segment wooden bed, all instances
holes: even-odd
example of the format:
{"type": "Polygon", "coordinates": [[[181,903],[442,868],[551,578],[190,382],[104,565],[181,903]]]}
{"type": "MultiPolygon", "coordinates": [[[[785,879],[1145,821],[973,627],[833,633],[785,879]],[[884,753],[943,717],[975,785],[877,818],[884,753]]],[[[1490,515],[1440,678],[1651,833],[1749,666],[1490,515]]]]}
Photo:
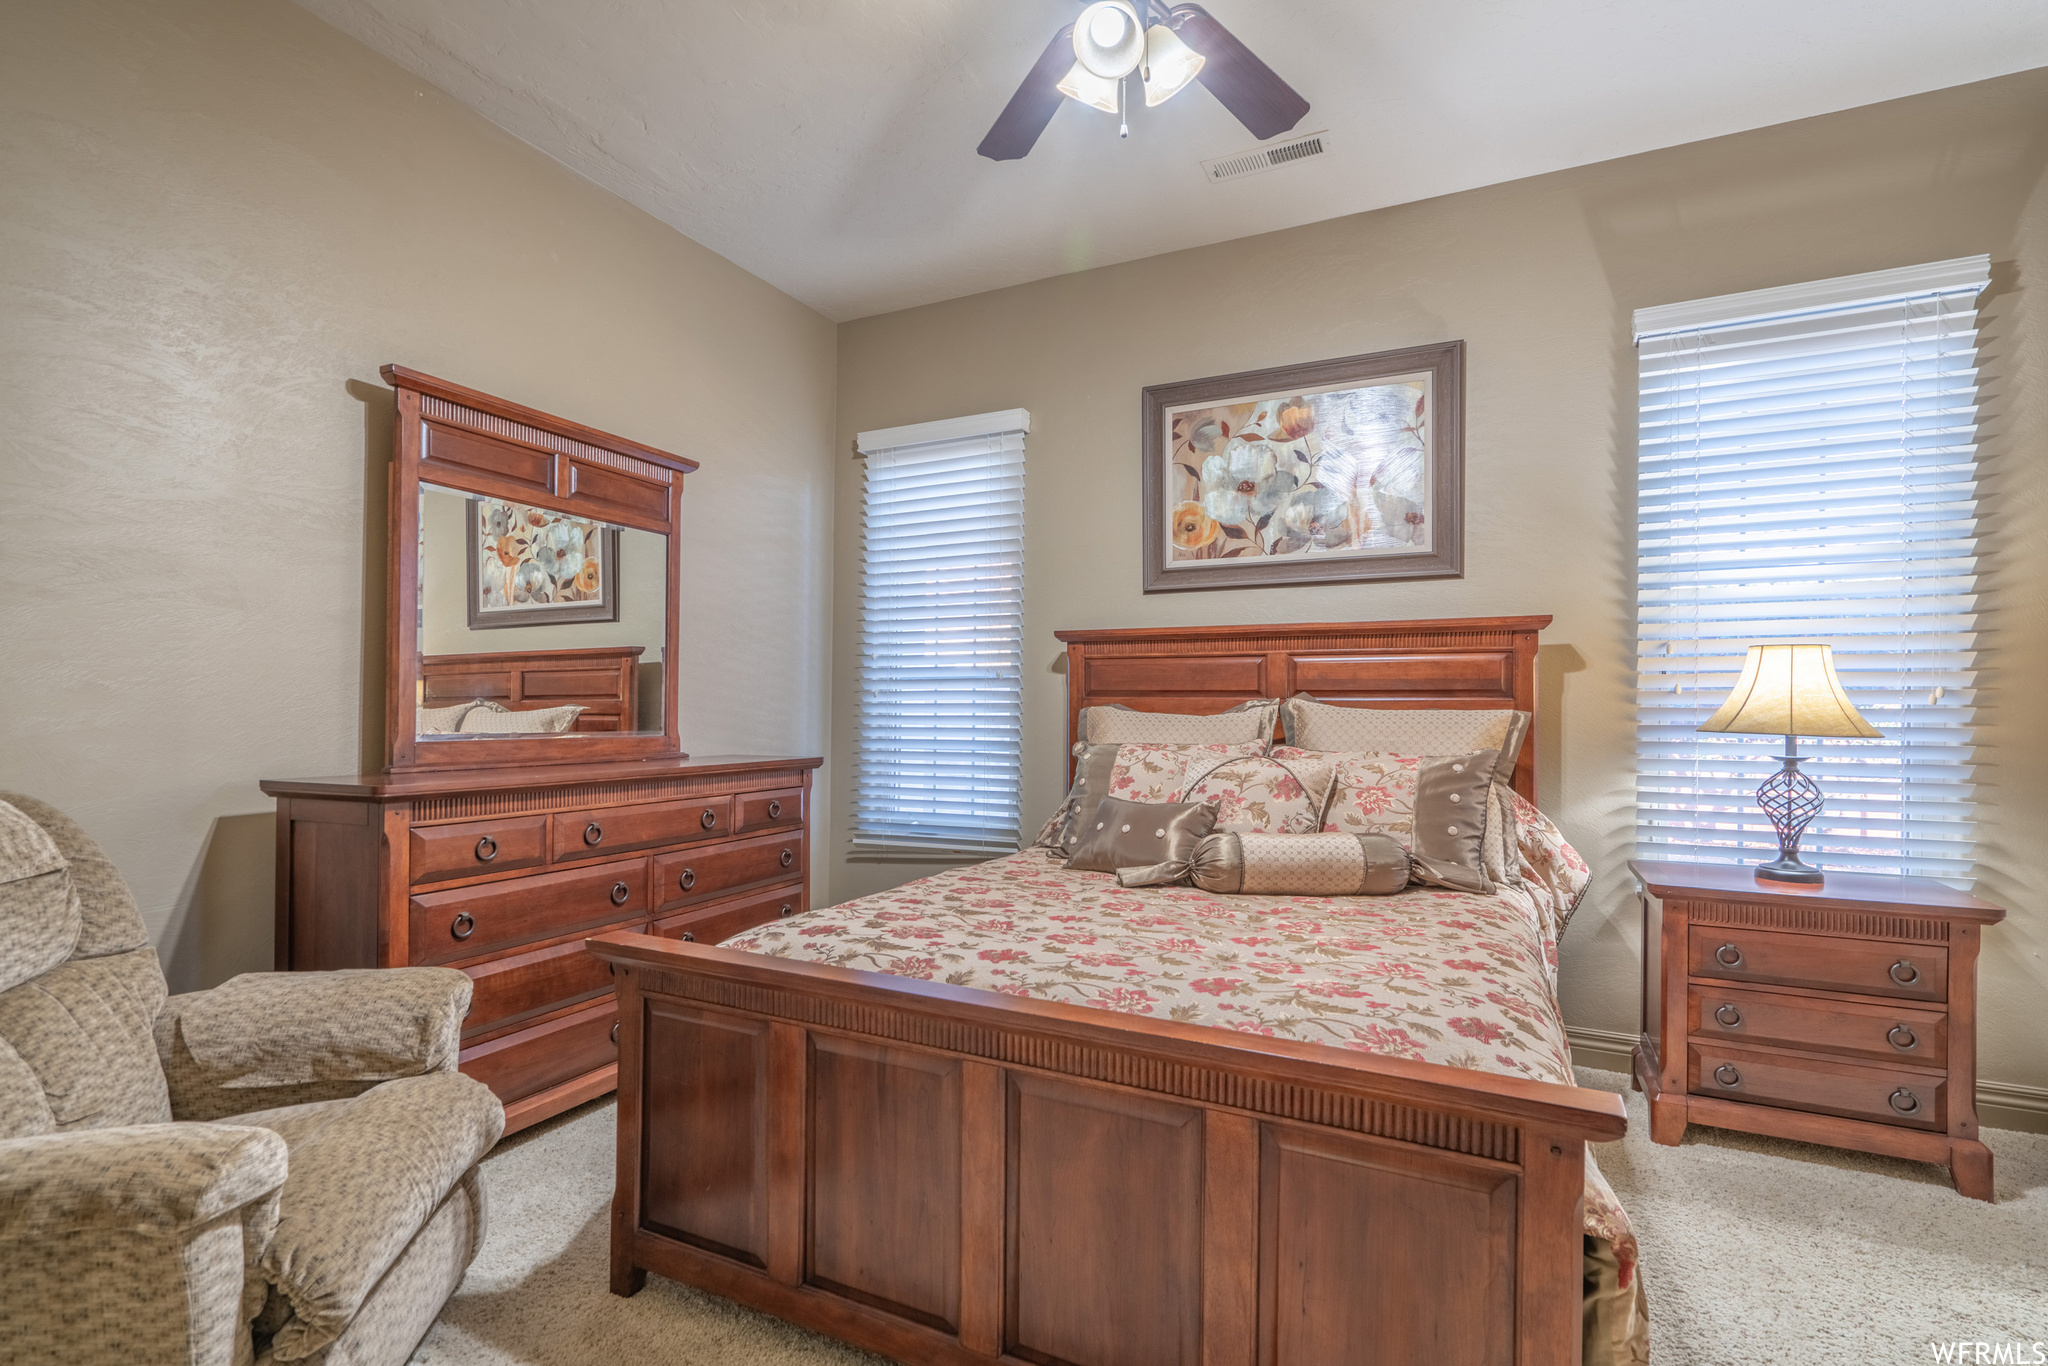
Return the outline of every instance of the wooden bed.
{"type": "MultiPolygon", "coordinates": [[[[651,1269],[907,1363],[1071,1363],[1075,1366],[1327,1366],[1352,1362],[1565,1365],[1581,1359],[1583,1144],[1622,1135],[1620,1098],[1546,1083],[623,933],[589,941],[617,974],[621,1028],[612,1290],[630,1296],[651,1269]]],[[[1338,702],[1533,709],[1535,639],[1547,617],[1068,633],[1071,709],[1116,701],[1139,709],[1211,712],[1304,689],[1338,702]]],[[[1533,794],[1533,743],[1526,744],[1516,786],[1533,794]]]]}

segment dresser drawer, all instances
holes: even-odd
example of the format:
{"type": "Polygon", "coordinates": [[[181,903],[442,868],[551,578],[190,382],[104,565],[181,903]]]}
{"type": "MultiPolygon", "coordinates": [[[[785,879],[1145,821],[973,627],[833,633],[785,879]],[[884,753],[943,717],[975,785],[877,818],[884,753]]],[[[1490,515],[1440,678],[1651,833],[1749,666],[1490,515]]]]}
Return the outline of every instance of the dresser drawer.
{"type": "Polygon", "coordinates": [[[411,883],[418,884],[539,865],[545,861],[547,849],[547,816],[536,815],[442,825],[410,827],[408,838],[408,864],[411,883]]]}
{"type": "Polygon", "coordinates": [[[1945,1076],[1848,1062],[1831,1062],[1725,1046],[1709,1039],[1688,1045],[1688,1091],[1694,1095],[1802,1110],[1921,1129],[1945,1128],[1947,1082],[1945,1076]]]}
{"type": "Polygon", "coordinates": [[[558,862],[605,857],[622,850],[724,837],[731,833],[730,798],[721,796],[707,799],[613,807],[558,813],[553,817],[552,858],[558,862]]]}
{"type": "Polygon", "coordinates": [[[473,980],[474,992],[470,1011],[463,1021],[463,1036],[468,1039],[580,1001],[612,992],[610,966],[587,951],[581,938],[552,946],[472,965],[464,969],[473,980]]]}
{"type": "Polygon", "coordinates": [[[797,831],[719,843],[681,852],[658,855],[654,858],[655,902],[657,910],[703,901],[755,886],[802,876],[804,867],[803,834],[797,831]]]}
{"type": "Polygon", "coordinates": [[[592,1007],[462,1050],[459,1070],[491,1087],[501,1100],[514,1100],[542,1091],[618,1061],[616,1037],[617,1010],[615,1001],[607,999],[592,1007]]]}
{"type": "Polygon", "coordinates": [[[653,921],[652,933],[666,937],[711,944],[782,917],[797,914],[807,909],[807,894],[803,886],[794,885],[766,890],[735,898],[683,914],[653,921]]]}
{"type": "Polygon", "coordinates": [[[410,900],[410,960],[416,964],[442,963],[590,927],[645,917],[648,905],[648,860],[644,857],[557,873],[415,895],[410,900]]]}
{"type": "Polygon", "coordinates": [[[1694,983],[1688,990],[1689,1034],[1697,1040],[1731,1044],[1762,1044],[1834,1053],[1866,1059],[1932,1067],[1946,1066],[1948,1050],[1948,1016],[1942,1011],[1902,1006],[1896,1007],[1694,983]]]}
{"type": "Polygon", "coordinates": [[[1768,931],[1693,925],[1689,930],[1689,973],[1694,977],[1765,983],[1922,1000],[1945,1001],[1947,994],[1947,950],[1929,946],[1768,931]]]}
{"type": "Polygon", "coordinates": [[[742,794],[735,798],[735,829],[741,834],[774,828],[799,826],[803,819],[803,790],[799,787],[742,794]]]}

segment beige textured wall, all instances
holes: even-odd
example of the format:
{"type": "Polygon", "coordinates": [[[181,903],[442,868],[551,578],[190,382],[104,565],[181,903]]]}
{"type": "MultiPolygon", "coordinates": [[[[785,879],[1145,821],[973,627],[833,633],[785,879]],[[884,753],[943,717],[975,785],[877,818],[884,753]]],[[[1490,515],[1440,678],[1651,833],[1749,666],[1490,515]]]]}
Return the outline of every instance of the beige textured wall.
{"type": "Polygon", "coordinates": [[[835,329],[821,317],[511,137],[284,0],[73,0],[10,6],[0,54],[0,415],[0,786],[33,792],[69,810],[104,843],[135,888],[178,989],[270,964],[271,810],[259,777],[351,772],[381,744],[383,489],[392,409],[377,366],[393,360],[703,460],[684,501],[682,739],[692,752],[819,752],[826,739],[835,329]]]}
{"type": "MultiPolygon", "coordinates": [[[[1598,873],[1564,947],[1563,1000],[1573,1026],[1633,1035],[1638,1023],[1639,931],[1624,866],[1632,846],[1634,360],[1628,325],[1636,307],[1988,251],[1996,266],[1986,305],[1990,403],[1985,431],[1990,555],[1980,890],[2013,908],[2010,921],[1987,935],[1981,1071],[1995,1082],[2048,1087],[2048,734],[2034,705],[2048,676],[2048,415],[2041,390],[2048,381],[2048,70],[841,325],[839,451],[861,430],[1018,406],[1034,414],[1027,459],[1025,758],[1027,820],[1033,830],[1061,796],[1065,693],[1056,628],[1553,613],[1540,665],[1540,797],[1598,873]],[[1141,595],[1139,584],[1138,394],[1148,384],[1451,339],[1468,343],[1466,574],[1458,581],[1141,595]]],[[[835,755],[843,811],[855,706],[860,480],[856,461],[839,462],[835,755]]],[[[843,829],[835,832],[832,893],[840,899],[902,881],[921,869],[847,862],[843,829]]]]}

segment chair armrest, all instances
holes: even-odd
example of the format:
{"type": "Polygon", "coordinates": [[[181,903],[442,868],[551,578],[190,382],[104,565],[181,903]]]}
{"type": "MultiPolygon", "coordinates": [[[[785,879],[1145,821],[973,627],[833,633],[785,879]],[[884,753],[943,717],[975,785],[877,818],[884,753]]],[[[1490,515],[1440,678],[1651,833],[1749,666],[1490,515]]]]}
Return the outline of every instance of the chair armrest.
{"type": "Polygon", "coordinates": [[[252,1295],[247,1270],[265,1250],[278,1224],[278,1194],[287,1174],[287,1148],[281,1136],[264,1129],[200,1124],[156,1124],[59,1133],[0,1141],[0,1303],[5,1305],[9,1347],[28,1358],[87,1363],[229,1363],[246,1357],[250,1321],[261,1305],[260,1284],[252,1295]]]}
{"type": "Polygon", "coordinates": [[[469,1007],[473,985],[466,974],[444,967],[245,974],[210,990],[170,997],[156,1022],[154,1039],[166,1074],[173,1115],[182,1120],[209,1120],[285,1105],[353,1096],[384,1080],[456,1069],[462,1020],[469,1007]]]}

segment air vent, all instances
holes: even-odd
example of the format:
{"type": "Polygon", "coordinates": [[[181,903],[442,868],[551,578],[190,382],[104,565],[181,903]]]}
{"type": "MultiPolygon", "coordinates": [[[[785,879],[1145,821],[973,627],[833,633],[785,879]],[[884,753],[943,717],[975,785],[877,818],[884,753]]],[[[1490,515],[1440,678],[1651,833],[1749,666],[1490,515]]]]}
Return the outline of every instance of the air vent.
{"type": "Polygon", "coordinates": [[[1326,151],[1328,137],[1327,130],[1302,136],[1235,155],[1200,162],[1206,175],[1213,182],[1254,174],[1320,155],[1326,151]]]}

